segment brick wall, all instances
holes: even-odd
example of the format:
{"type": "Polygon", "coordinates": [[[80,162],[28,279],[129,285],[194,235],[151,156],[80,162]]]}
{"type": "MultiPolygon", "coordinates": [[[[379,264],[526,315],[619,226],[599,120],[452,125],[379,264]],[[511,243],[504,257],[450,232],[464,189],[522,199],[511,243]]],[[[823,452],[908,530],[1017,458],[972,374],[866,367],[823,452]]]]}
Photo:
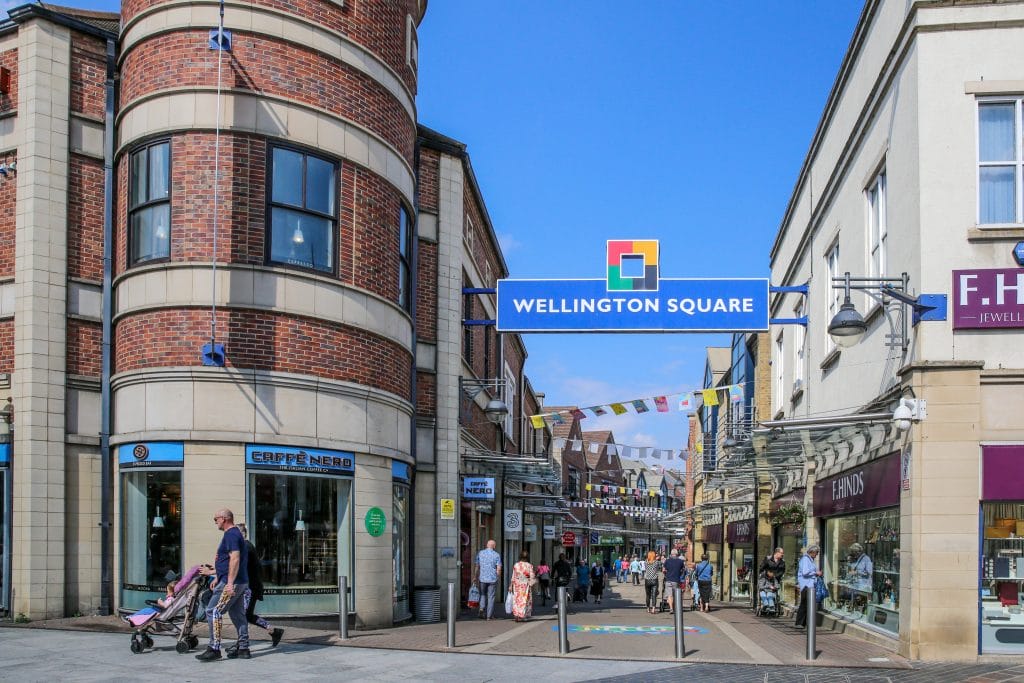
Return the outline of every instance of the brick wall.
{"type": "Polygon", "coordinates": [[[81,375],[99,378],[101,373],[101,335],[102,329],[100,323],[71,318],[67,319],[66,359],[66,367],[68,375],[81,375]]]}
{"type": "Polygon", "coordinates": [[[99,283],[102,279],[103,259],[103,193],[104,171],[102,161],[71,153],[69,160],[68,199],[68,277],[85,279],[99,283]]]}
{"type": "Polygon", "coordinates": [[[419,161],[418,198],[419,206],[422,211],[437,213],[439,209],[439,176],[440,152],[427,148],[421,148],[419,161]]]}
{"type": "Polygon", "coordinates": [[[10,72],[10,88],[8,94],[0,94],[0,113],[5,113],[16,109],[18,100],[18,50],[15,48],[0,53],[0,67],[7,68],[10,72]]]}
{"type": "MultiPolygon", "coordinates": [[[[328,0],[260,0],[253,5],[307,18],[325,28],[339,32],[376,55],[396,72],[414,94],[416,82],[415,75],[406,63],[406,15],[411,14],[415,17],[417,0],[346,0],[342,5],[328,0]]],[[[163,0],[125,0],[120,8],[125,25],[144,9],[163,4],[163,0]]],[[[231,13],[230,7],[225,14],[225,22],[230,25],[231,13]]]]}
{"type": "Polygon", "coordinates": [[[70,70],[71,100],[71,111],[102,120],[105,115],[106,47],[105,42],[98,38],[73,32],[70,70]]]}
{"type": "Polygon", "coordinates": [[[416,322],[418,338],[423,341],[436,342],[437,336],[438,292],[438,244],[430,242],[419,241],[417,277],[417,304],[416,308],[417,318],[416,322]]]}
{"type": "Polygon", "coordinates": [[[0,320],[0,372],[5,373],[12,373],[14,368],[14,323],[13,319],[8,319],[4,320],[0,320]]]}
{"type": "Polygon", "coordinates": [[[418,416],[436,416],[437,412],[436,408],[437,402],[437,376],[433,373],[417,372],[417,389],[416,408],[418,416]]]}
{"type": "MultiPolygon", "coordinates": [[[[15,267],[16,199],[16,175],[9,175],[5,177],[0,176],[0,278],[14,278],[15,267]]],[[[0,155],[0,163],[9,164],[17,160],[17,151],[11,151],[0,155]]]]}

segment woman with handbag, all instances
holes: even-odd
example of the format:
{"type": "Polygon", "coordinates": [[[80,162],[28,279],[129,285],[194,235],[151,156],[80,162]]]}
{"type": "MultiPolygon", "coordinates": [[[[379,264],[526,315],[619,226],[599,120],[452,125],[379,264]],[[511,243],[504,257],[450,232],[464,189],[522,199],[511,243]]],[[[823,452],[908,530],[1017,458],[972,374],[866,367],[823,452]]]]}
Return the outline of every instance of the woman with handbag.
{"type": "Polygon", "coordinates": [[[596,603],[600,604],[603,593],[605,581],[605,571],[603,566],[598,562],[593,562],[590,572],[590,594],[595,597],[596,603]]]}
{"type": "Polygon", "coordinates": [[[523,622],[532,615],[533,589],[538,581],[535,568],[529,561],[529,552],[525,550],[520,553],[520,560],[513,566],[509,591],[512,596],[512,614],[517,622],[523,622]]]}

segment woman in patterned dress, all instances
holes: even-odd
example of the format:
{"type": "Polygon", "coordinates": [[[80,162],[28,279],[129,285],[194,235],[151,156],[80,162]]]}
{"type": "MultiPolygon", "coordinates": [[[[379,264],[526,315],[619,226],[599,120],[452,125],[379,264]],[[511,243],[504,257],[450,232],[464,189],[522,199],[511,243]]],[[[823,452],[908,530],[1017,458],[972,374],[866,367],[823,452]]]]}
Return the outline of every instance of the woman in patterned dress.
{"type": "Polygon", "coordinates": [[[513,594],[513,614],[516,622],[524,621],[532,615],[533,585],[536,581],[536,572],[533,566],[529,561],[529,552],[525,550],[520,553],[520,560],[513,567],[509,589],[513,594]]]}

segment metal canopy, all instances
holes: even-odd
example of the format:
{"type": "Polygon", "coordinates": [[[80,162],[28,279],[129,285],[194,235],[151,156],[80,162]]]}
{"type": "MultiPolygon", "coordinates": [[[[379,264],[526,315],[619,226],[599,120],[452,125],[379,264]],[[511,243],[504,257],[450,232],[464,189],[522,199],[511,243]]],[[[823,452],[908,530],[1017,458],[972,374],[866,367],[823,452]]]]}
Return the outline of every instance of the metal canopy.
{"type": "Polygon", "coordinates": [[[483,452],[463,452],[462,457],[462,474],[474,476],[491,476],[500,477],[504,480],[540,486],[561,486],[560,473],[548,459],[523,456],[512,456],[483,452]]]}

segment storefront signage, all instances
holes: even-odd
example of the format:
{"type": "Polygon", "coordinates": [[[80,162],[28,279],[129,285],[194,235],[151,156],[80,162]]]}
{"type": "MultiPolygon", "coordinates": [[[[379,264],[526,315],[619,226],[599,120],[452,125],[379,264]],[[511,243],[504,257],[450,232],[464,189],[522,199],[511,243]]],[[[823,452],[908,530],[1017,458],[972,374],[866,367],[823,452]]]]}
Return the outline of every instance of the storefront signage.
{"type": "Polygon", "coordinates": [[[329,475],[350,476],[354,473],[354,454],[350,452],[328,450],[267,445],[249,444],[246,448],[246,467],[252,469],[258,469],[312,473],[329,475]]]}
{"type": "Polygon", "coordinates": [[[756,524],[754,520],[741,520],[728,523],[727,532],[727,542],[733,544],[753,544],[756,524]]]}
{"type": "Polygon", "coordinates": [[[496,327],[499,332],[647,332],[768,331],[768,279],[693,279],[660,277],[658,240],[609,240],[607,244],[606,277],[598,279],[520,280],[499,280],[497,284],[497,308],[496,327]]]}
{"type": "Polygon", "coordinates": [[[183,467],[184,455],[184,447],[182,442],[143,442],[118,445],[118,461],[120,470],[140,468],[148,468],[157,467],[161,468],[176,467],[183,467]]]}
{"type": "Polygon", "coordinates": [[[978,269],[953,271],[953,329],[1024,328],[1024,269],[978,269]]]}
{"type": "Polygon", "coordinates": [[[598,539],[597,545],[607,545],[611,546],[616,545],[623,545],[624,541],[622,536],[614,535],[600,535],[598,539]]]}
{"type": "Polygon", "coordinates": [[[504,527],[506,532],[511,533],[517,533],[521,531],[523,527],[523,513],[519,510],[506,510],[504,514],[504,527]]]}
{"type": "Polygon", "coordinates": [[[881,508],[898,506],[900,496],[900,453],[894,453],[814,484],[813,507],[815,517],[826,517],[881,508]]]}
{"type": "Polygon", "coordinates": [[[5,467],[9,466],[11,449],[11,444],[7,443],[2,443],[0,446],[0,467],[5,467]]]}
{"type": "Polygon", "coordinates": [[[556,527],[553,525],[543,525],[543,536],[544,540],[552,540],[556,538],[556,527]]]}
{"type": "Polygon", "coordinates": [[[723,539],[723,529],[721,524],[717,524],[715,525],[705,526],[703,529],[703,543],[721,543],[723,539]]]}
{"type": "Polygon", "coordinates": [[[495,484],[495,479],[492,477],[465,477],[463,480],[463,499],[472,500],[494,500],[495,484]]]}
{"type": "Polygon", "coordinates": [[[523,540],[527,542],[532,542],[537,540],[537,525],[530,524],[524,526],[524,535],[523,540]]]}
{"type": "Polygon", "coordinates": [[[991,445],[982,447],[983,464],[982,479],[982,499],[989,501],[1007,500],[1018,501],[1024,498],[1024,445],[991,445]]]}
{"type": "Polygon", "coordinates": [[[443,520],[455,520],[455,499],[440,499],[440,518],[443,520]]]}
{"type": "Polygon", "coordinates": [[[367,512],[365,516],[365,527],[370,536],[377,537],[382,536],[386,528],[386,517],[384,512],[378,507],[371,507],[367,512]]]}
{"type": "Polygon", "coordinates": [[[561,540],[563,546],[574,546],[576,542],[576,537],[575,532],[567,531],[562,534],[561,540]]]}

